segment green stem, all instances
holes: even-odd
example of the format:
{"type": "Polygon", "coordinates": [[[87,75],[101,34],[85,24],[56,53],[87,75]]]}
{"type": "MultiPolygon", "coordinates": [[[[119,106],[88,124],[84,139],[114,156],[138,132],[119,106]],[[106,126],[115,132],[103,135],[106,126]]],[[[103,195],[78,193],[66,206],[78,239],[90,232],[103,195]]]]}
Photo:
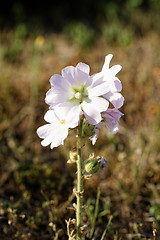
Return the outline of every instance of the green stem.
{"type": "Polygon", "coordinates": [[[80,229],[82,226],[82,203],[83,187],[82,170],[82,148],[81,150],[82,144],[82,133],[83,123],[83,119],[80,119],[80,123],[79,127],[78,132],[77,151],[77,209],[76,213],[77,235],[77,240],[81,240],[82,238],[81,232],[80,229]]]}
{"type": "Polygon", "coordinates": [[[97,218],[99,205],[100,193],[100,189],[98,186],[97,193],[97,197],[95,206],[95,210],[93,219],[91,231],[90,238],[92,239],[95,229],[96,220],[97,218]]]}

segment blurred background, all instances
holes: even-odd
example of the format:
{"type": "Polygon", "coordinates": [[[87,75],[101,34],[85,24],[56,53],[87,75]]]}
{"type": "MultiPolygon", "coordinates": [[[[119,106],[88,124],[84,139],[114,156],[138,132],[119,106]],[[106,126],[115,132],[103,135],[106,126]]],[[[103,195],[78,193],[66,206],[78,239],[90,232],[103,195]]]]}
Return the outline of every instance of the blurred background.
{"type": "Polygon", "coordinates": [[[36,129],[45,123],[43,117],[48,108],[44,101],[46,91],[50,88],[49,79],[53,74],[60,73],[61,69],[69,65],[75,66],[80,61],[90,65],[92,74],[101,70],[106,55],[110,53],[114,55],[111,65],[119,64],[123,67],[118,76],[122,82],[125,104],[120,110],[125,114],[120,121],[120,132],[115,135],[111,135],[106,128],[101,129],[100,136],[95,147],[86,139],[83,157],[88,158],[89,153],[93,152],[108,159],[107,168],[102,172],[98,172],[90,179],[85,181],[85,190],[84,197],[86,206],[83,217],[84,223],[88,225],[85,238],[99,240],[106,228],[105,239],[159,239],[160,231],[160,75],[160,1],[156,0],[79,0],[75,2],[60,0],[40,2],[32,1],[16,1],[10,0],[4,2],[0,9],[0,149],[0,239],[8,240],[15,239],[34,240],[67,239],[65,219],[74,218],[75,214],[72,205],[75,201],[72,191],[75,183],[76,166],[67,164],[69,150],[75,147],[75,136],[76,132],[72,131],[69,138],[65,140],[65,145],[52,150],[48,147],[43,148],[36,133],[36,129]],[[94,237],[90,238],[89,234],[93,226],[94,211],[96,197],[99,205],[94,237]]]}

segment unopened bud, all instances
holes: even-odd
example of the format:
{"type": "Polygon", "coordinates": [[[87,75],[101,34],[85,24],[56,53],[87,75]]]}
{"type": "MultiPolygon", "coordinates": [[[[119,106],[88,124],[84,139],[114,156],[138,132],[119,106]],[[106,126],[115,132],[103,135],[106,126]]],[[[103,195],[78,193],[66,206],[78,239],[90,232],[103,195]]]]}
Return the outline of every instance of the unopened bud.
{"type": "Polygon", "coordinates": [[[89,157],[89,159],[85,160],[84,163],[84,168],[87,174],[92,174],[96,173],[99,169],[100,165],[100,162],[98,162],[98,158],[95,158],[93,154],[92,157],[93,155],[93,158],[89,157]]]}
{"type": "Polygon", "coordinates": [[[88,159],[84,161],[84,168],[87,174],[92,174],[96,173],[99,169],[104,170],[104,169],[107,165],[107,161],[108,162],[104,157],[94,157],[94,154],[91,154],[88,159]]]}

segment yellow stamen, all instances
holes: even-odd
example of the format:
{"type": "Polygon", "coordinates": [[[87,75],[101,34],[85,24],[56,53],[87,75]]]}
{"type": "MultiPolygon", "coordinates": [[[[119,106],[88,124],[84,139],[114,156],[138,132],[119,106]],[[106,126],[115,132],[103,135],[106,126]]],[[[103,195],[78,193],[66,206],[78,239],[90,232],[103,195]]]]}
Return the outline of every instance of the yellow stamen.
{"type": "Polygon", "coordinates": [[[64,119],[60,120],[61,125],[62,124],[65,124],[67,122],[65,121],[67,120],[64,119]]]}

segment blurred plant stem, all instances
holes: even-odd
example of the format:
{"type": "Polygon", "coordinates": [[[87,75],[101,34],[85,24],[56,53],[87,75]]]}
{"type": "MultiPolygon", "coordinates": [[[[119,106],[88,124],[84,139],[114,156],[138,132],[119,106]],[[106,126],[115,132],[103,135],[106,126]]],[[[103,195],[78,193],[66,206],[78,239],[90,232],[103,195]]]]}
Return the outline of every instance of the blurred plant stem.
{"type": "Polygon", "coordinates": [[[26,138],[26,143],[28,146],[32,140],[32,136],[34,129],[35,120],[36,116],[36,110],[35,112],[38,96],[39,83],[38,80],[38,72],[41,65],[41,51],[37,51],[34,46],[33,53],[33,55],[31,59],[29,64],[31,73],[30,84],[30,108],[29,112],[30,116],[28,124],[28,134],[26,138]]]}
{"type": "Polygon", "coordinates": [[[110,216],[109,220],[104,231],[100,240],[103,240],[110,225],[112,220],[113,216],[110,216]]]}
{"type": "Polygon", "coordinates": [[[33,57],[31,63],[31,67],[32,75],[30,83],[30,103],[32,114],[33,119],[31,119],[31,125],[33,124],[35,116],[35,107],[37,102],[38,94],[38,73],[41,63],[41,52],[34,49],[33,53],[33,57]]]}
{"type": "Polygon", "coordinates": [[[77,195],[76,193],[77,201],[76,219],[77,233],[77,240],[81,240],[82,238],[81,232],[82,222],[82,204],[83,188],[82,171],[83,166],[82,165],[82,134],[83,124],[83,120],[81,117],[78,132],[77,149],[77,195]]]}
{"type": "Polygon", "coordinates": [[[92,225],[90,236],[91,240],[92,239],[95,229],[96,220],[97,218],[99,205],[100,193],[100,189],[98,186],[97,192],[97,196],[95,208],[94,216],[93,220],[92,225]]]}

